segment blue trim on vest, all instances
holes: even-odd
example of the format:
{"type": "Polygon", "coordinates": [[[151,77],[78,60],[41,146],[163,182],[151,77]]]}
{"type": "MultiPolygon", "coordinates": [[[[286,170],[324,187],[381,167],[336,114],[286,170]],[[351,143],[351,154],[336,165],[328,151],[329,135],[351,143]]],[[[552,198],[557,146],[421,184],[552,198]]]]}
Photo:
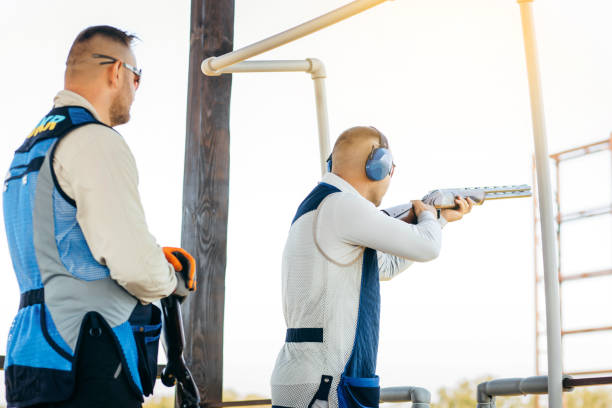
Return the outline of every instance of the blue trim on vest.
{"type": "Polygon", "coordinates": [[[338,188],[327,183],[321,182],[313,189],[300,205],[291,223],[292,224],[303,215],[307,213],[316,209],[323,200],[324,198],[333,193],[340,192],[338,188]]]}
{"type": "Polygon", "coordinates": [[[7,344],[7,353],[5,361],[5,370],[13,365],[25,366],[39,368],[45,368],[64,371],[71,371],[72,367],[71,361],[60,354],[47,340],[47,336],[54,337],[55,333],[51,334],[55,328],[54,326],[44,330],[41,321],[47,321],[46,308],[43,304],[37,304],[19,310],[11,328],[7,344]]]}
{"type": "Polygon", "coordinates": [[[128,371],[131,379],[142,395],[143,389],[138,369],[138,353],[136,344],[130,323],[128,320],[126,322],[111,329],[112,330],[117,339],[126,362],[128,371]]]}
{"type": "Polygon", "coordinates": [[[323,328],[287,328],[285,342],[291,342],[295,343],[304,342],[323,342],[323,328]]]}
{"type": "Polygon", "coordinates": [[[376,251],[370,248],[366,248],[364,252],[363,261],[357,325],[354,344],[351,355],[345,367],[343,375],[347,377],[362,378],[371,378],[375,377],[377,355],[378,347],[380,312],[380,287],[377,254],[376,251]]]}
{"type": "Polygon", "coordinates": [[[73,125],[77,125],[85,123],[89,123],[98,122],[89,111],[84,108],[80,107],[68,107],[68,114],[71,120],[73,125]]]}
{"type": "Polygon", "coordinates": [[[380,382],[378,376],[374,376],[376,377],[366,378],[343,377],[343,380],[346,384],[357,387],[378,387],[380,382]]]}

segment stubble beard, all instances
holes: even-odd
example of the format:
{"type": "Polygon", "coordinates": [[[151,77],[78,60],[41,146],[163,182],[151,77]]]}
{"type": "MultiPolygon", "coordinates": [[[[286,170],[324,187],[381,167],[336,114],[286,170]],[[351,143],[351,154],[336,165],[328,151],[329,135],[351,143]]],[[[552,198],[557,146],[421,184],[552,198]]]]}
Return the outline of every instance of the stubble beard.
{"type": "Polygon", "coordinates": [[[130,119],[130,104],[128,104],[125,97],[124,98],[125,93],[121,94],[117,94],[111,104],[109,113],[110,117],[111,127],[127,123],[130,119]]]}

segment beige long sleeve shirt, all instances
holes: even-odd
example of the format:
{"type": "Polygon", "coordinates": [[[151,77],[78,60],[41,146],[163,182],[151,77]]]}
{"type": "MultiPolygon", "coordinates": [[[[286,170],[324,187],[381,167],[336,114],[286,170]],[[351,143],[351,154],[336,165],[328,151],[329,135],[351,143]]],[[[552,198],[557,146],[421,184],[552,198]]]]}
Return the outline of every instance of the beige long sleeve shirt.
{"type": "MultiPolygon", "coordinates": [[[[56,149],[53,164],[58,183],[65,193],[75,201],[77,206],[77,220],[95,260],[109,268],[111,278],[145,304],[171,294],[177,286],[177,275],[148,229],[138,190],[138,175],[134,157],[121,135],[109,128],[94,123],[76,129],[63,138],[56,149]]],[[[71,106],[81,106],[86,108],[99,120],[99,116],[93,107],[85,98],[71,91],[61,90],[54,99],[54,107],[71,106]]]]}

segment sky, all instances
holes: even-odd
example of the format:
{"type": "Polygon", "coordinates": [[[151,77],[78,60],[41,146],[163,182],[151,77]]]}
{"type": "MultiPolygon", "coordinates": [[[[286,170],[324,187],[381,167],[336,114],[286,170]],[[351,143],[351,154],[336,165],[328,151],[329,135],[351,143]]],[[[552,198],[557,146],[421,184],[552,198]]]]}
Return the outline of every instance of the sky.
{"type": "MultiPolygon", "coordinates": [[[[415,199],[436,188],[520,184],[532,184],[533,145],[519,6],[511,0],[395,0],[259,57],[263,59],[320,58],[326,65],[331,139],[353,125],[374,125],[388,136],[398,166],[382,208],[415,199]]],[[[484,375],[520,377],[534,375],[534,290],[533,203],[529,198],[487,202],[457,223],[445,227],[441,257],[429,263],[416,264],[394,280],[382,284],[382,315],[378,371],[383,386],[414,385],[435,390],[484,375]]],[[[140,191],[150,229],[161,245],[180,245],[190,6],[188,1],[4,1],[0,2],[0,116],[4,140],[0,147],[0,168],[8,168],[14,149],[52,105],[52,98],[63,86],[64,60],[76,33],[89,25],[110,24],[138,34],[142,41],[134,49],[144,77],[128,124],[118,127],[133,151],[140,173],[140,191]]],[[[311,77],[300,73],[234,74],[232,91],[230,192],[225,317],[224,386],[242,393],[269,395],[269,376],[284,338],[280,277],[281,255],[288,228],[297,206],[320,178],[314,96],[311,77]]],[[[606,0],[537,0],[534,5],[550,152],[606,139],[612,130],[612,48],[611,3],[606,0]]],[[[348,0],[236,0],[234,45],[237,49],[345,4],[348,0]]],[[[608,215],[563,227],[562,269],[568,273],[609,268],[612,263],[612,220],[608,215]]],[[[612,196],[609,154],[601,153],[588,160],[576,159],[562,168],[562,210],[570,211],[607,204],[612,196]]],[[[563,325],[568,328],[609,325],[611,277],[563,285],[563,325]]],[[[605,333],[566,339],[564,365],[569,370],[612,368],[612,357],[602,353],[612,337],[605,333]]],[[[0,281],[0,350],[5,350],[9,325],[18,307],[19,295],[3,230],[0,234],[0,264],[5,272],[0,281]]]]}

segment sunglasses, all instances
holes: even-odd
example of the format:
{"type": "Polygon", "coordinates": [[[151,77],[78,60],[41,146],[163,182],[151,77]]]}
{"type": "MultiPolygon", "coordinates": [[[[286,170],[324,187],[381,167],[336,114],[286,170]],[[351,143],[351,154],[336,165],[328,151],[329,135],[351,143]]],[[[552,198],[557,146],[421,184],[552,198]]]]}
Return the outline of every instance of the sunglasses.
{"type": "Polygon", "coordinates": [[[121,65],[130,71],[135,74],[135,79],[136,89],[139,86],[142,74],[142,69],[139,69],[116,58],[109,56],[101,54],[92,54],[92,58],[102,58],[110,60],[108,61],[100,62],[100,65],[112,64],[118,61],[122,64],[121,65]]]}

